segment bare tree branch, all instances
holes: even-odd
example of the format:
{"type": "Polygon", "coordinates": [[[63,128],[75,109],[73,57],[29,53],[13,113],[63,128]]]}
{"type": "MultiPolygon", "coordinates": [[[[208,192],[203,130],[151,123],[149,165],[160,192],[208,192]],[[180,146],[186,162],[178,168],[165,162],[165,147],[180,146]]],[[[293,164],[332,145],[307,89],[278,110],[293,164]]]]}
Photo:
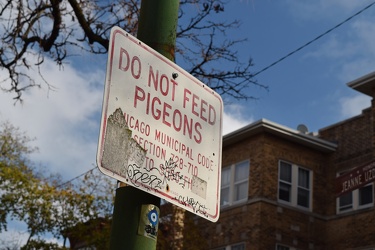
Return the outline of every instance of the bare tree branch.
{"type": "MultiPolygon", "coordinates": [[[[40,87],[42,83],[51,88],[52,84],[44,80],[41,66],[47,57],[55,61],[60,68],[77,49],[96,54],[106,54],[108,49],[110,30],[113,26],[119,26],[134,35],[137,30],[140,4],[140,0],[114,1],[88,0],[22,0],[18,1],[0,0],[0,68],[6,75],[0,76],[0,89],[15,94],[14,99],[21,100],[22,93],[31,87],[40,87]],[[38,82],[30,75],[36,69],[39,73],[43,82],[38,82]]],[[[251,71],[252,63],[250,58],[243,64],[237,53],[238,45],[246,40],[241,39],[235,40],[227,38],[226,32],[238,28],[241,23],[237,20],[226,22],[219,19],[225,9],[225,2],[221,0],[181,0],[180,5],[176,52],[177,59],[183,61],[187,71],[208,85],[223,96],[232,97],[236,99],[248,99],[255,96],[246,94],[244,88],[255,85],[267,90],[268,87],[257,83],[251,71]]]]}

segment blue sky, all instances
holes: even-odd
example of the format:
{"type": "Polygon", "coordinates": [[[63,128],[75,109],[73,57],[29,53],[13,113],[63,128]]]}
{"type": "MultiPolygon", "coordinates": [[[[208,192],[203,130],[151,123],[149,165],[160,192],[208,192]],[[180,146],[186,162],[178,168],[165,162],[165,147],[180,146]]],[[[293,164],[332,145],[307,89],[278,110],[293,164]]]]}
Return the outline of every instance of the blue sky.
{"type": "MultiPolygon", "coordinates": [[[[347,87],[347,83],[373,71],[375,63],[375,5],[322,38],[257,76],[258,82],[269,86],[269,92],[253,86],[246,90],[259,99],[237,102],[225,106],[224,125],[224,134],[263,118],[294,129],[301,123],[305,124],[312,133],[324,127],[359,114],[362,109],[370,106],[370,98],[347,87]]],[[[14,105],[13,94],[0,92],[0,121],[8,120],[36,139],[32,144],[39,147],[39,152],[32,156],[32,160],[53,172],[58,172],[67,180],[87,171],[95,166],[104,84],[106,62],[89,55],[83,55],[79,57],[74,57],[62,68],[47,60],[43,66],[46,72],[45,77],[56,89],[50,90],[45,86],[28,90],[24,95],[24,103],[14,105]]],[[[228,36],[248,39],[238,48],[241,59],[253,58],[254,63],[253,72],[260,70],[326,31],[373,2],[365,0],[360,1],[348,0],[319,0],[311,1],[289,0],[238,0],[229,2],[220,18],[231,20],[234,16],[243,23],[240,29],[230,32],[228,36]]]]}
{"type": "MultiPolygon", "coordinates": [[[[303,123],[312,131],[317,131],[318,129],[360,113],[361,109],[370,105],[370,98],[347,87],[346,83],[373,71],[375,47],[374,42],[374,25],[373,18],[375,10],[374,6],[295,54],[257,76],[258,82],[269,86],[269,92],[260,90],[252,89],[259,100],[239,103],[243,107],[242,120],[258,120],[262,117],[292,128],[296,128],[298,124],[303,123]]],[[[341,22],[374,1],[345,1],[341,0],[301,1],[271,1],[250,0],[237,2],[231,1],[228,11],[234,13],[243,21],[243,26],[238,33],[247,37],[248,41],[241,49],[243,55],[248,55],[252,57],[255,63],[253,70],[257,72],[282,57],[293,51],[341,22]]]]}
{"type": "MultiPolygon", "coordinates": [[[[375,63],[375,28],[373,18],[375,11],[375,5],[363,13],[319,40],[257,76],[258,82],[269,86],[269,91],[250,86],[246,91],[259,99],[246,101],[232,101],[231,105],[225,105],[224,126],[224,133],[228,133],[249,123],[263,118],[293,128],[302,123],[314,132],[321,128],[358,114],[370,104],[370,98],[347,87],[346,83],[373,71],[375,63]]],[[[106,58],[99,59],[90,55],[83,55],[71,58],[61,69],[48,59],[44,65],[45,78],[53,85],[54,89],[50,90],[43,84],[41,89],[35,88],[24,93],[24,103],[14,105],[13,94],[0,92],[0,120],[8,120],[36,139],[34,145],[39,146],[39,152],[32,156],[36,163],[62,174],[66,179],[71,178],[93,167],[95,163],[106,65],[106,58]]],[[[361,1],[327,0],[303,2],[295,0],[243,0],[230,2],[221,14],[220,18],[231,20],[234,16],[242,22],[241,28],[228,34],[235,39],[247,38],[238,48],[241,59],[246,60],[252,56],[254,63],[253,72],[257,72],[282,57],[331,28],[371,3],[373,1],[361,1]]]]}

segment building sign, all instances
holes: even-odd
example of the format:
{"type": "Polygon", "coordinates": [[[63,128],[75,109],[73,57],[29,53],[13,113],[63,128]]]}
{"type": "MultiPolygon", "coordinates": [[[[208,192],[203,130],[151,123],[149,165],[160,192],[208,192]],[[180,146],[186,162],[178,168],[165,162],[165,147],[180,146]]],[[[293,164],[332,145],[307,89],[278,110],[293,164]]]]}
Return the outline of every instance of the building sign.
{"type": "Polygon", "coordinates": [[[362,166],[358,167],[347,173],[336,178],[336,195],[339,196],[352,191],[356,189],[360,188],[371,182],[375,181],[375,161],[366,164],[362,166]]]}
{"type": "Polygon", "coordinates": [[[118,27],[112,29],[109,49],[101,125],[97,156],[97,161],[99,168],[103,173],[123,182],[155,195],[212,221],[217,221],[219,214],[221,170],[222,126],[223,105],[221,97],[211,89],[169,60],[118,27]]]}

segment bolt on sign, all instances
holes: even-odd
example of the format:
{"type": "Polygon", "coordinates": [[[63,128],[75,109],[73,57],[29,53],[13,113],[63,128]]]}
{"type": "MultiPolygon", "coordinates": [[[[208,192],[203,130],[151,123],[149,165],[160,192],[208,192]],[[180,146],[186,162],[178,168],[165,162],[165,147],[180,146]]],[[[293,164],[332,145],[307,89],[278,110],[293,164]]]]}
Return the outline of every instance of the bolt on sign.
{"type": "Polygon", "coordinates": [[[123,182],[164,199],[211,221],[217,221],[219,217],[221,169],[223,101],[218,94],[168,59],[134,37],[115,26],[111,31],[101,123],[97,155],[98,167],[103,173],[123,182]]]}

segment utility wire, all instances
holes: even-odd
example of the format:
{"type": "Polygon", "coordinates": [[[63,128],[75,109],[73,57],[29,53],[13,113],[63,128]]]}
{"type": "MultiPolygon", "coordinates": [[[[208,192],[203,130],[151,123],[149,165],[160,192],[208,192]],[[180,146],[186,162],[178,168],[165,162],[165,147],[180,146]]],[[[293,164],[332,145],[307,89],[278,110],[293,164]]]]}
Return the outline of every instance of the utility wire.
{"type": "Polygon", "coordinates": [[[371,7],[375,4],[375,2],[373,2],[353,15],[343,21],[332,28],[323,33],[312,40],[310,41],[298,48],[281,58],[271,64],[259,71],[252,75],[254,77],[265,71],[279,63],[292,55],[306,47],[324,36],[331,32],[339,27],[352,19],[371,7]]]}
{"type": "Polygon", "coordinates": [[[91,169],[71,179],[55,187],[58,188],[59,188],[66,185],[71,182],[85,175],[91,171],[92,171],[98,167],[95,167],[91,169]]]}
{"type": "MultiPolygon", "coordinates": [[[[254,77],[274,66],[292,55],[306,47],[324,36],[341,26],[352,19],[371,7],[375,4],[375,2],[373,2],[353,15],[349,17],[332,28],[323,33],[312,40],[303,45],[291,52],[259,71],[254,74],[253,77],[254,77]]],[[[97,168],[98,167],[95,167],[91,169],[67,181],[61,184],[56,187],[57,188],[61,187],[81,177],[97,168]]]]}

